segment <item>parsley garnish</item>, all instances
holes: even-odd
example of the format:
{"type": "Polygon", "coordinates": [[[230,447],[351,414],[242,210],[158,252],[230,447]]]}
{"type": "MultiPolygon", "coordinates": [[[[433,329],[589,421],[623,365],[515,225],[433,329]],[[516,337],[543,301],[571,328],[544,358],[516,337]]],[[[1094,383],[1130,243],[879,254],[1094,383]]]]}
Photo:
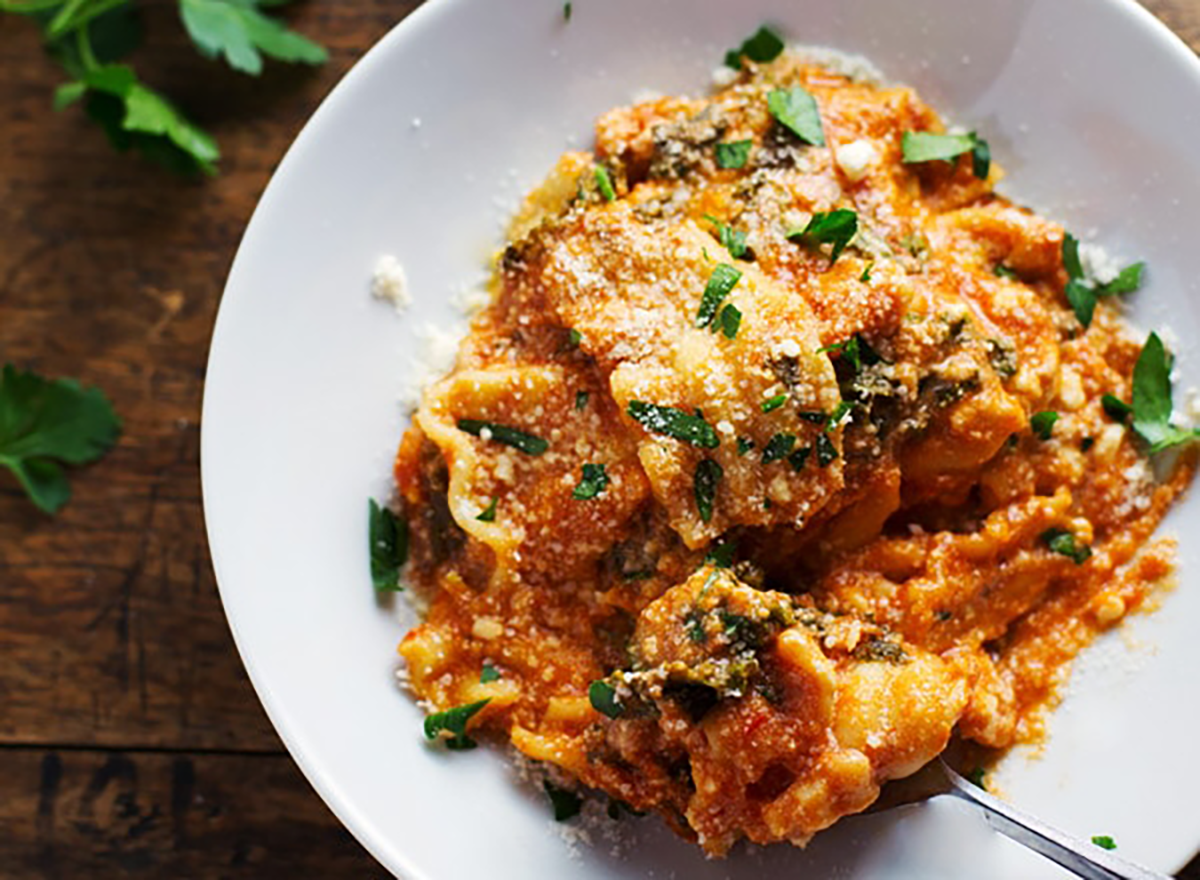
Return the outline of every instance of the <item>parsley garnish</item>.
{"type": "Polygon", "coordinates": [[[581,411],[586,408],[590,394],[586,391],[580,391],[576,393],[575,400],[575,411],[581,411]]]}
{"type": "Polygon", "coordinates": [[[717,143],[715,149],[716,163],[719,168],[726,169],[740,169],[744,167],[754,142],[749,139],[738,141],[717,143]]]}
{"type": "Polygon", "coordinates": [[[761,26],[757,32],[743,42],[740,47],[727,52],[724,60],[726,65],[736,70],[741,68],[741,58],[744,56],[757,63],[766,63],[775,59],[784,50],[784,42],[778,33],[768,26],[761,26]]]}
{"type": "Polygon", "coordinates": [[[1030,418],[1031,429],[1038,438],[1046,442],[1051,438],[1053,426],[1057,421],[1059,417],[1058,413],[1054,411],[1043,411],[1035,414],[1030,418]]]}
{"type": "Polygon", "coordinates": [[[705,564],[712,564],[720,568],[728,568],[732,566],[737,547],[736,541],[730,540],[721,540],[708,551],[704,559],[705,564]]]}
{"type": "Polygon", "coordinates": [[[761,403],[760,408],[763,413],[768,413],[783,406],[786,402],[788,398],[788,393],[781,393],[765,400],[761,403]]]}
{"type": "Polygon", "coordinates": [[[827,424],[828,416],[822,411],[809,411],[803,410],[797,412],[798,417],[808,422],[821,425],[827,424]]]}
{"type": "Polygon", "coordinates": [[[863,283],[869,283],[871,280],[871,272],[875,264],[875,260],[871,260],[866,266],[860,276],[859,281],[863,283]]]}
{"type": "Polygon", "coordinates": [[[817,459],[819,466],[823,468],[829,465],[839,457],[837,449],[830,437],[826,433],[822,433],[817,436],[815,443],[817,459]]]}
{"type": "Polygon", "coordinates": [[[712,272],[706,285],[697,314],[696,325],[700,329],[709,326],[712,322],[721,303],[728,295],[740,280],[742,273],[731,265],[723,263],[718,263],[712,272]]]}
{"type": "Polygon", "coordinates": [[[185,28],[201,52],[211,58],[222,56],[232,68],[253,75],[261,73],[263,67],[262,54],[287,62],[313,64],[322,64],[329,56],[323,47],[288,29],[278,21],[262,14],[254,4],[237,0],[180,0],[180,11],[185,28]]]}
{"type": "Polygon", "coordinates": [[[824,146],[826,142],[823,132],[818,106],[812,95],[802,87],[797,86],[789,89],[775,89],[768,94],[768,109],[775,119],[805,142],[817,146],[824,146]]]}
{"type": "Polygon", "coordinates": [[[736,338],[741,323],[742,315],[741,311],[732,304],[726,304],[721,310],[716,321],[713,326],[714,330],[718,328],[730,340],[736,338]]]}
{"type": "Polygon", "coordinates": [[[736,230],[710,215],[704,215],[704,219],[715,225],[720,243],[727,249],[733,258],[740,259],[744,257],[747,251],[747,232],[736,230]]]}
{"type": "Polygon", "coordinates": [[[788,433],[777,433],[770,438],[762,454],[762,463],[768,464],[784,458],[791,452],[795,445],[797,437],[788,433]]]}
{"type": "Polygon", "coordinates": [[[96,388],[84,388],[71,379],[46,380],[33,373],[20,371],[7,363],[0,374],[0,464],[12,472],[32,502],[45,513],[54,513],[70,498],[70,486],[60,464],[79,465],[96,460],[111,448],[120,433],[121,424],[106,396],[96,388]]]}
{"type": "Polygon", "coordinates": [[[1041,534],[1041,541],[1053,552],[1068,557],[1077,565],[1083,564],[1093,554],[1089,545],[1078,543],[1072,533],[1060,528],[1052,528],[1041,534]]]}
{"type": "Polygon", "coordinates": [[[869,366],[882,362],[883,358],[872,348],[859,333],[846,340],[823,347],[817,353],[838,353],[851,365],[856,376],[864,365],[869,366]]]}
{"type": "Polygon", "coordinates": [[[1170,377],[1171,359],[1158,335],[1152,332],[1143,347],[1133,372],[1132,411],[1134,432],[1150,445],[1149,454],[1155,454],[1173,446],[1195,440],[1200,434],[1200,429],[1182,429],[1170,424],[1173,407],[1170,377]]]}
{"type": "Polygon", "coordinates": [[[497,511],[498,498],[493,497],[485,509],[476,516],[476,520],[482,522],[495,522],[497,511]]]}
{"type": "Polygon", "coordinates": [[[370,567],[373,585],[377,591],[398,591],[402,589],[399,583],[399,573],[407,559],[408,547],[408,526],[406,521],[397,517],[387,508],[369,499],[369,531],[370,567]]]}
{"type": "Polygon", "coordinates": [[[1142,282],[1142,277],[1145,267],[1145,262],[1137,262],[1126,267],[1120,271],[1116,278],[1106,283],[1097,286],[1097,294],[1102,295],[1115,295],[1131,293],[1139,289],[1142,282]]]}
{"type": "Polygon", "coordinates": [[[602,165],[596,165],[594,171],[594,178],[598,189],[605,201],[610,202],[616,200],[616,193],[608,170],[602,165]]]}
{"type": "Polygon", "coordinates": [[[939,160],[950,161],[965,153],[972,153],[973,173],[978,179],[986,179],[990,170],[990,148],[987,142],[973,132],[966,134],[937,134],[926,132],[906,131],[903,136],[902,143],[903,162],[908,163],[920,163],[939,160]]]}
{"type": "Polygon", "coordinates": [[[482,438],[484,430],[489,433],[488,439],[507,445],[532,456],[539,456],[546,452],[549,447],[548,441],[535,435],[507,426],[481,420],[467,419],[458,419],[457,428],[465,432],[482,438]]]}
{"type": "Polygon", "coordinates": [[[1119,398],[1111,394],[1105,393],[1101,399],[1101,406],[1105,413],[1113,420],[1120,423],[1126,423],[1133,411],[1132,407],[1119,398]]]}
{"type": "Polygon", "coordinates": [[[489,703],[491,699],[485,699],[473,703],[462,705],[428,716],[424,721],[424,732],[426,737],[432,740],[444,733],[449,735],[445,740],[446,748],[453,750],[468,750],[476,747],[476,742],[465,734],[468,721],[489,703]]]}
{"type": "Polygon", "coordinates": [[[845,416],[853,410],[855,405],[852,401],[842,400],[838,404],[833,413],[829,416],[825,426],[825,431],[830,432],[836,429],[841,423],[845,416]]]}
{"type": "Polygon", "coordinates": [[[806,446],[792,452],[787,459],[794,471],[798,472],[802,471],[812,451],[811,447],[806,446]]]}
{"type": "Polygon", "coordinates": [[[1123,294],[1135,291],[1140,287],[1145,263],[1139,262],[1131,265],[1122,270],[1116,278],[1106,284],[1094,285],[1087,282],[1079,253],[1079,241],[1072,235],[1065,232],[1061,249],[1063,266],[1068,275],[1068,281],[1064,289],[1065,295],[1081,325],[1086,328],[1090,325],[1099,296],[1123,294]]]}
{"type": "Polygon", "coordinates": [[[564,822],[578,815],[582,806],[582,798],[574,792],[554,786],[549,780],[543,780],[543,787],[552,804],[555,821],[564,822]]]}
{"type": "Polygon", "coordinates": [[[609,483],[609,479],[604,464],[596,464],[588,463],[582,465],[582,476],[580,481],[573,491],[572,497],[577,500],[588,500],[593,499],[603,492],[609,483]]]}
{"type": "Polygon", "coordinates": [[[737,453],[739,457],[743,456],[754,448],[754,442],[748,438],[740,437],[737,440],[737,453]]]}
{"type": "Polygon", "coordinates": [[[831,244],[830,265],[832,266],[857,233],[858,225],[856,212],[846,209],[837,209],[832,211],[815,213],[803,229],[798,228],[787,231],[786,236],[790,241],[801,243],[813,248],[826,243],[831,244]]]}
{"type": "Polygon", "coordinates": [[[608,717],[614,719],[623,714],[625,708],[619,701],[615,690],[612,685],[603,680],[596,680],[591,683],[588,690],[589,701],[593,708],[608,717]]]}
{"type": "Polygon", "coordinates": [[[644,426],[647,430],[683,441],[702,448],[716,448],[719,444],[719,438],[713,428],[701,416],[688,413],[680,409],[633,400],[628,404],[627,414],[644,426]]]}
{"type": "Polygon", "coordinates": [[[974,785],[986,791],[985,779],[985,771],[983,767],[976,767],[966,774],[965,778],[974,785]]]}
{"type": "Polygon", "coordinates": [[[1018,280],[1019,278],[1018,274],[1012,269],[1002,264],[998,264],[993,268],[993,273],[995,276],[1005,278],[1011,280],[1018,280]]]}
{"type": "Polygon", "coordinates": [[[1112,837],[1107,835],[1096,835],[1091,838],[1091,842],[1095,845],[1103,849],[1111,851],[1116,849],[1117,845],[1112,837]]]}
{"type": "Polygon", "coordinates": [[[479,681],[482,684],[491,683],[500,679],[501,675],[498,669],[490,663],[485,661],[482,666],[479,681]]]}
{"type": "Polygon", "coordinates": [[[564,22],[570,22],[573,12],[573,4],[570,2],[566,2],[563,7],[563,11],[562,11],[564,22]]]}
{"type": "Polygon", "coordinates": [[[719,483],[723,477],[723,469],[719,463],[711,459],[703,459],[697,464],[694,474],[694,495],[696,504],[701,520],[706,523],[711,522],[716,494],[719,483]]]}
{"type": "Polygon", "coordinates": [[[568,334],[568,339],[570,347],[578,347],[582,338],[581,332],[574,328],[570,328],[568,334]]]}

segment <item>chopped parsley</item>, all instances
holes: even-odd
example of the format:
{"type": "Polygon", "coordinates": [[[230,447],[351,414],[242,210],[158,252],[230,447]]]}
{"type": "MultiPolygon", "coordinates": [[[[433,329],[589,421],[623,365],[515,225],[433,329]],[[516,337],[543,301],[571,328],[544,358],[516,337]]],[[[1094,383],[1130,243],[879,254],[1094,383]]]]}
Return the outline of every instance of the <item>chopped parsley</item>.
{"type": "Polygon", "coordinates": [[[501,675],[498,669],[490,663],[485,661],[482,666],[479,681],[482,685],[494,682],[500,679],[501,675]]]}
{"type": "Polygon", "coordinates": [[[754,142],[749,139],[738,141],[717,143],[715,148],[716,162],[718,167],[722,169],[740,169],[744,167],[754,142]]]}
{"type": "Polygon", "coordinates": [[[1097,286],[1097,294],[1102,295],[1115,295],[1131,293],[1141,288],[1142,278],[1145,267],[1145,262],[1138,262],[1123,268],[1113,280],[1097,286]]]}
{"type": "Polygon", "coordinates": [[[1041,440],[1046,441],[1051,438],[1053,427],[1059,418],[1059,414],[1054,411],[1043,411],[1035,414],[1030,418],[1030,423],[1033,433],[1041,440]]]}
{"type": "Polygon", "coordinates": [[[466,735],[466,727],[471,718],[489,703],[491,699],[486,699],[463,705],[429,715],[424,721],[424,731],[426,738],[432,740],[443,734],[449,734],[445,739],[446,748],[453,750],[468,750],[476,747],[476,742],[466,735]]]}
{"type": "Polygon", "coordinates": [[[1073,534],[1061,528],[1052,528],[1041,534],[1041,541],[1053,552],[1068,557],[1077,565],[1083,564],[1093,554],[1090,546],[1077,542],[1073,534]]]}
{"type": "Polygon", "coordinates": [[[369,521],[370,569],[374,589],[378,591],[398,591],[402,589],[399,583],[399,573],[408,557],[408,522],[395,516],[391,510],[369,499],[369,521]]]}
{"type": "Polygon", "coordinates": [[[730,340],[735,339],[739,330],[742,318],[742,313],[737,307],[732,304],[726,304],[721,310],[714,325],[714,329],[719,328],[722,333],[730,340]]]}
{"type": "Polygon", "coordinates": [[[742,66],[741,60],[744,56],[757,63],[768,63],[780,55],[784,48],[784,42],[782,38],[774,29],[764,25],[757,32],[747,39],[738,47],[727,52],[724,59],[725,64],[732,69],[740,70],[742,66]]]}
{"type": "Polygon", "coordinates": [[[768,95],[768,109],[774,118],[803,141],[814,146],[825,146],[825,139],[817,103],[811,94],[802,87],[797,86],[787,89],[774,89],[768,95]]]}
{"type": "Polygon", "coordinates": [[[825,425],[825,431],[828,432],[835,430],[842,422],[846,415],[854,409],[855,403],[845,400],[841,400],[838,404],[834,411],[828,418],[825,425]]]}
{"type": "Polygon", "coordinates": [[[696,322],[698,328],[708,327],[716,316],[718,308],[722,302],[734,288],[742,276],[741,272],[729,264],[718,263],[711,274],[705,288],[698,311],[696,322]]]}
{"type": "Polygon", "coordinates": [[[557,787],[548,780],[543,780],[543,787],[552,805],[555,821],[562,822],[569,820],[580,813],[582,806],[582,798],[575,792],[557,787]]]}
{"type": "Polygon", "coordinates": [[[817,460],[820,467],[824,468],[836,460],[839,456],[837,449],[832,440],[826,433],[822,433],[817,436],[815,443],[817,460]]]}
{"type": "Polygon", "coordinates": [[[711,425],[701,416],[692,414],[680,409],[634,400],[628,404],[627,413],[649,431],[674,438],[701,448],[716,448],[719,444],[719,437],[711,425]]]}
{"type": "Polygon", "coordinates": [[[1002,264],[998,264],[993,268],[993,273],[995,276],[1011,280],[1018,280],[1019,278],[1018,274],[1012,269],[1002,264]]]}
{"type": "Polygon", "coordinates": [[[1091,837],[1091,842],[1095,845],[1103,849],[1111,851],[1117,849],[1117,844],[1111,836],[1105,835],[1097,835],[1091,837]]]}
{"type": "Polygon", "coordinates": [[[761,403],[760,408],[763,413],[768,413],[783,406],[786,402],[788,398],[788,393],[781,393],[765,400],[761,403]]]}
{"type": "Polygon", "coordinates": [[[974,785],[986,791],[985,778],[985,769],[977,766],[964,776],[965,778],[974,785]]]}
{"type": "Polygon", "coordinates": [[[797,414],[799,418],[814,424],[825,425],[828,420],[828,416],[822,411],[798,411],[797,414]]]}
{"type": "Polygon", "coordinates": [[[987,179],[990,169],[990,148],[987,142],[973,132],[965,134],[938,134],[927,132],[908,131],[903,134],[902,145],[903,161],[910,164],[941,160],[950,161],[966,153],[971,153],[973,173],[978,179],[987,179]]]}
{"type": "Polygon", "coordinates": [[[797,439],[795,435],[787,433],[776,433],[769,441],[762,454],[762,463],[767,464],[785,458],[793,449],[797,439]]]}
{"type": "Polygon", "coordinates": [[[1068,275],[1068,281],[1063,291],[1081,325],[1086,328],[1090,325],[1099,297],[1104,296],[1131,293],[1140,288],[1145,264],[1140,262],[1128,266],[1121,271],[1116,278],[1105,284],[1094,285],[1087,280],[1079,253],[1079,242],[1073,235],[1065,233],[1061,247],[1062,263],[1068,275]]]}
{"type": "Polygon", "coordinates": [[[831,244],[830,263],[831,267],[858,232],[857,215],[852,209],[836,209],[829,212],[816,212],[805,227],[789,230],[785,236],[791,241],[804,244],[815,250],[820,244],[831,244]]]}
{"type": "Polygon", "coordinates": [[[704,218],[716,227],[718,240],[729,252],[734,259],[741,259],[747,254],[747,232],[736,230],[710,215],[704,215],[704,218]]]}
{"type": "Polygon", "coordinates": [[[721,540],[708,551],[704,559],[705,564],[712,564],[720,568],[731,568],[738,544],[733,540],[721,540]]]}
{"type": "Polygon", "coordinates": [[[507,426],[481,420],[467,419],[458,419],[457,424],[458,429],[483,439],[489,439],[514,448],[531,456],[539,456],[546,452],[549,447],[548,441],[535,435],[507,426]],[[487,431],[487,438],[483,435],[487,431]]]}
{"type": "Polygon", "coordinates": [[[872,348],[859,333],[846,340],[820,348],[818,353],[838,353],[851,365],[856,375],[864,365],[869,366],[882,362],[883,358],[872,348]]]}
{"type": "Polygon", "coordinates": [[[609,481],[605,465],[601,464],[586,463],[582,465],[582,476],[580,482],[573,490],[572,497],[577,500],[587,500],[594,499],[603,492],[608,485],[609,481]]]}
{"type": "Polygon", "coordinates": [[[806,446],[792,452],[787,459],[794,471],[798,472],[802,471],[812,451],[811,447],[806,446]]]}
{"type": "Polygon", "coordinates": [[[616,194],[611,177],[606,167],[602,165],[597,165],[594,170],[594,176],[597,187],[601,195],[605,201],[611,202],[616,199],[616,194]]]}
{"type": "Polygon", "coordinates": [[[578,347],[582,338],[581,332],[574,328],[570,328],[568,335],[568,339],[570,347],[578,347]]]}
{"type": "Polygon", "coordinates": [[[497,511],[498,498],[493,497],[490,502],[484,510],[476,516],[476,520],[482,522],[495,522],[497,511]]]}
{"type": "Polygon", "coordinates": [[[859,277],[859,281],[863,283],[869,283],[871,280],[871,272],[875,265],[875,260],[870,260],[859,277]]]}
{"type": "Polygon", "coordinates": [[[723,469],[719,463],[711,459],[703,459],[698,464],[694,473],[694,495],[696,504],[701,520],[706,523],[710,522],[712,518],[715,499],[718,485],[723,477],[723,469]]]}
{"type": "Polygon", "coordinates": [[[1101,406],[1105,413],[1113,420],[1120,423],[1126,423],[1132,414],[1133,410],[1130,405],[1114,395],[1105,393],[1101,399],[1101,406]]]}
{"type": "Polygon", "coordinates": [[[1195,440],[1200,434],[1200,429],[1183,429],[1170,424],[1173,408],[1170,376],[1172,361],[1159,336],[1152,332],[1145,343],[1134,368],[1132,386],[1132,424],[1134,432],[1149,445],[1149,454],[1155,454],[1171,447],[1195,440]]]}
{"type": "Polygon", "coordinates": [[[564,3],[562,11],[564,22],[570,22],[573,12],[573,4],[569,2],[564,3]]]}
{"type": "Polygon", "coordinates": [[[755,444],[752,440],[740,436],[737,440],[737,453],[739,457],[743,456],[753,449],[755,444]]]}
{"type": "Polygon", "coordinates": [[[587,406],[590,395],[588,391],[578,391],[575,396],[575,411],[583,411],[587,406]]]}
{"type": "Polygon", "coordinates": [[[602,714],[612,719],[617,718],[623,714],[625,708],[619,700],[613,686],[604,680],[594,680],[588,688],[589,701],[593,708],[602,714]]]}

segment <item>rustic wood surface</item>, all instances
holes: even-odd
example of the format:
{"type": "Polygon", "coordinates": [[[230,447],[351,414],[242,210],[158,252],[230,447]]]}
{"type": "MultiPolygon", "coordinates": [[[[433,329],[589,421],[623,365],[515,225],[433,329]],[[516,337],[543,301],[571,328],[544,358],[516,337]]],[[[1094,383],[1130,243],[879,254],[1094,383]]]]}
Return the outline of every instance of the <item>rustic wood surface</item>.
{"type": "MultiPolygon", "coordinates": [[[[143,74],[215,132],[225,152],[220,178],[200,183],[175,180],[135,159],[118,157],[75,110],[54,114],[48,104],[60,72],[44,56],[27,21],[0,15],[0,358],[51,375],[73,375],[107,390],[125,422],[124,436],[108,459],[73,476],[74,498],[56,519],[41,516],[0,474],[0,876],[8,878],[249,877],[372,877],[385,875],[320,802],[285,753],[249,686],[222,615],[204,536],[198,466],[200,404],[208,342],[224,278],[242,230],[275,165],[307,116],[358,56],[418,3],[407,0],[307,0],[288,12],[296,27],[330,46],[332,61],[316,71],[273,66],[256,82],[201,59],[188,47],[169,2],[150,2],[145,24],[151,40],[134,60],[143,74]]],[[[1153,0],[1146,4],[1194,47],[1200,47],[1200,0],[1153,0]]],[[[1180,876],[1200,880],[1200,859],[1180,876]]]]}

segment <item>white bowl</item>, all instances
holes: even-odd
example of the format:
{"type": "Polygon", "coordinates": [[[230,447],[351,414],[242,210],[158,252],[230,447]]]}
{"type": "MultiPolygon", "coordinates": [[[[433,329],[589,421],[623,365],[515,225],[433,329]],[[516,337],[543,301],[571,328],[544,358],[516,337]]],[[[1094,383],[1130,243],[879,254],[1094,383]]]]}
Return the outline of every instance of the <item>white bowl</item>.
{"type": "MultiPolygon", "coordinates": [[[[450,321],[452,292],[476,283],[508,212],[566,148],[588,145],[593,117],[642,90],[701,93],[726,49],[769,20],[793,39],[867,54],[890,78],[911,84],[946,115],[985,133],[1008,172],[1006,190],[1125,257],[1149,260],[1150,284],[1132,298],[1137,322],[1171,330],[1185,345],[1200,336],[1200,275],[1191,264],[1200,217],[1200,65],[1190,51],[1144,10],[1123,0],[806,0],[575,0],[572,19],[564,22],[562,0],[435,0],[411,15],[360,62],[317,112],[283,162],[252,219],[229,280],[214,336],[204,408],[203,479],[209,536],[225,608],[244,662],[272,721],[307,777],[351,831],[388,869],[414,880],[448,880],[470,876],[538,878],[710,877],[989,878],[1064,876],[1055,868],[993,835],[971,809],[947,800],[845,821],[802,851],[784,845],[711,863],[651,818],[630,825],[634,841],[619,858],[606,842],[573,854],[554,830],[544,798],[515,784],[507,764],[491,749],[450,755],[423,745],[420,710],[393,685],[394,649],[405,627],[372,593],[367,564],[366,499],[389,494],[391,457],[407,418],[399,400],[420,323],[450,321]],[[381,254],[396,254],[406,267],[415,303],[402,318],[366,293],[373,265],[381,254]]],[[[1164,871],[1180,867],[1200,844],[1199,763],[1189,758],[1200,719],[1194,677],[1200,669],[1200,555],[1194,542],[1181,547],[1181,586],[1155,615],[1134,620],[1082,659],[1041,761],[1010,757],[1000,777],[1011,800],[1079,835],[1111,834],[1123,853],[1164,871]]],[[[1166,529],[1196,535],[1199,515],[1195,494],[1171,514],[1166,529]]],[[[1180,350],[1181,385],[1197,384],[1197,351],[1180,350]]]]}

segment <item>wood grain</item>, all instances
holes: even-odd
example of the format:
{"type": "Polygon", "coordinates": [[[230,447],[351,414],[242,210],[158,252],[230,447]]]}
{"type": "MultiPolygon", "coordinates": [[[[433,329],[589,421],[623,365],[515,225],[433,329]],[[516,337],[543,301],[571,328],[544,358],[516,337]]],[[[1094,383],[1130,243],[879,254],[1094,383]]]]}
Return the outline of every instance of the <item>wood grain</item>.
{"type": "MultiPolygon", "coordinates": [[[[352,841],[302,780],[266,720],[246,680],[222,615],[205,541],[198,468],[200,402],[208,343],[226,271],[255,202],[290,141],[323,96],[366,48],[418,4],[409,0],[308,0],[288,8],[295,26],[331,47],[331,62],[316,71],[273,65],[256,81],[199,58],[183,36],[171,0],[149,0],[145,17],[148,45],[133,59],[140,72],[218,136],[223,149],[222,176],[207,182],[180,181],[134,158],[117,156],[76,109],[57,114],[48,105],[60,72],[44,55],[28,22],[0,15],[0,315],[0,360],[102,386],[126,422],[123,438],[108,459],[73,476],[74,498],[55,520],[38,514],[0,473],[0,877],[382,877],[372,859],[352,841]]],[[[1194,46],[1200,46],[1200,0],[1154,0],[1146,5],[1194,46]]],[[[1200,861],[1181,876],[1200,880],[1200,861]]]]}

